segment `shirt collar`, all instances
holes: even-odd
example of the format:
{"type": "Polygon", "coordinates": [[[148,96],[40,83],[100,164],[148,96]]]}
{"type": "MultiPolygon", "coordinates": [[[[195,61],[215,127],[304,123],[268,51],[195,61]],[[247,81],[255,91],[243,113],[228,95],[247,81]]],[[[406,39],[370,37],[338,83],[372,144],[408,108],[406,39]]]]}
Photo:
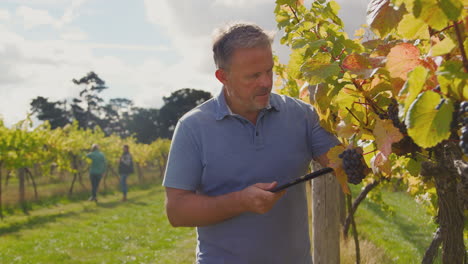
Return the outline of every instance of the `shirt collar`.
{"type": "MultiPolygon", "coordinates": [[[[216,120],[221,120],[227,116],[232,115],[234,115],[233,114],[226,102],[224,94],[224,89],[223,87],[218,95],[217,94],[216,100],[217,104],[216,113],[216,120]]],[[[275,111],[279,111],[278,103],[274,99],[273,101],[274,96],[270,95],[270,103],[266,106],[264,110],[268,111],[275,110],[275,111]]]]}

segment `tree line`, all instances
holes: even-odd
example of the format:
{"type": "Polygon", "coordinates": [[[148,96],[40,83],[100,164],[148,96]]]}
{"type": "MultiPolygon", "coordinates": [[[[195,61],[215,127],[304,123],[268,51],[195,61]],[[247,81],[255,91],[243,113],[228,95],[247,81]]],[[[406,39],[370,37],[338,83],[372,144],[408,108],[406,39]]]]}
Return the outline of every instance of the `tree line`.
{"type": "Polygon", "coordinates": [[[39,96],[33,99],[29,105],[33,116],[42,121],[48,121],[52,129],[63,127],[76,121],[81,129],[91,129],[98,127],[107,135],[115,134],[123,138],[134,136],[138,143],[150,143],[159,138],[171,138],[176,124],[179,118],[188,111],[212,97],[211,93],[205,91],[188,88],[177,90],[167,97],[163,97],[164,104],[160,109],[136,107],[131,99],[123,98],[113,98],[107,102],[101,97],[101,92],[109,88],[101,78],[95,72],[91,71],[81,78],[71,80],[76,85],[82,87],[77,96],[67,99],[52,101],[45,97],[39,96]]]}

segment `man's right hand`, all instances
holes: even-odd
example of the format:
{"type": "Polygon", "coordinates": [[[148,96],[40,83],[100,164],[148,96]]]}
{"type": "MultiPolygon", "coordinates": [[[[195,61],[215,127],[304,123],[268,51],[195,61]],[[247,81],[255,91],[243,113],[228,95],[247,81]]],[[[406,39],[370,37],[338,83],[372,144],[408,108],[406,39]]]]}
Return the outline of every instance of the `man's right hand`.
{"type": "Polygon", "coordinates": [[[251,212],[263,214],[271,210],[274,205],[284,194],[285,190],[274,193],[269,191],[276,187],[277,183],[273,182],[271,183],[257,183],[242,190],[217,196],[208,196],[191,191],[166,187],[166,212],[171,225],[176,226],[205,226],[215,224],[246,212],[251,212]]]}
{"type": "Polygon", "coordinates": [[[247,211],[255,213],[263,214],[271,210],[275,203],[284,195],[286,191],[285,190],[275,193],[269,191],[273,189],[277,186],[277,182],[270,183],[258,183],[248,187],[240,191],[241,202],[247,211]]]}

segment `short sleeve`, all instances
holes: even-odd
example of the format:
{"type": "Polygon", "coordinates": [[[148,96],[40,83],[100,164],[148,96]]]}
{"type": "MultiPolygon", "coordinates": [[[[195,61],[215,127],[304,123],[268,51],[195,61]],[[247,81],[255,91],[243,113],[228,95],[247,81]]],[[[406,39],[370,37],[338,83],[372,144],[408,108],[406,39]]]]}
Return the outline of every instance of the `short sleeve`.
{"type": "Polygon", "coordinates": [[[163,182],[163,186],[168,187],[193,191],[197,190],[200,184],[203,166],[202,167],[201,153],[191,129],[183,122],[179,121],[175,129],[168,158],[165,175],[163,182]]]}
{"type": "Polygon", "coordinates": [[[310,150],[314,158],[318,157],[328,152],[328,150],[337,145],[340,144],[339,140],[332,134],[323,128],[320,124],[319,116],[318,115],[313,107],[309,105],[307,111],[307,133],[309,145],[310,150]]]}

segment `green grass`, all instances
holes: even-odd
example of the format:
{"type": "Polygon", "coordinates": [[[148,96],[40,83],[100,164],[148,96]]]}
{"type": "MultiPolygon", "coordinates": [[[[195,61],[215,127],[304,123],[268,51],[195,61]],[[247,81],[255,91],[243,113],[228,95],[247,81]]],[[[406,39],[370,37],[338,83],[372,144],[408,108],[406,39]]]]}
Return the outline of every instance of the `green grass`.
{"type": "MultiPolygon", "coordinates": [[[[370,241],[378,247],[384,249],[386,256],[390,258],[392,263],[420,263],[425,252],[432,240],[433,233],[437,228],[423,207],[415,202],[414,199],[404,192],[395,192],[386,190],[382,188],[382,198],[385,203],[395,210],[393,214],[382,209],[381,206],[366,199],[358,208],[356,215],[357,228],[360,237],[370,241]]],[[[357,196],[358,187],[353,188],[353,197],[357,196]]],[[[440,258],[435,262],[440,264],[440,258]]]]}
{"type": "MultiPolygon", "coordinates": [[[[32,205],[28,216],[18,211],[8,215],[0,223],[0,263],[148,263],[193,263],[195,258],[196,235],[194,228],[173,228],[169,225],[164,210],[164,189],[158,185],[151,185],[142,190],[133,186],[129,193],[129,202],[120,202],[121,195],[118,191],[101,193],[98,204],[86,201],[87,193],[79,194],[69,199],[64,197],[60,198],[54,196],[32,205]]],[[[381,209],[379,205],[367,200],[362,203],[355,214],[361,241],[361,255],[367,260],[360,263],[420,263],[426,249],[431,241],[435,226],[423,208],[415,202],[413,198],[402,192],[392,192],[383,189],[383,200],[395,210],[393,215],[381,209]]],[[[343,254],[353,254],[351,248],[342,248],[343,254]]],[[[344,258],[342,263],[352,263],[352,257],[344,258]]],[[[357,194],[359,185],[353,188],[353,195],[357,194]]]]}
{"type": "Polygon", "coordinates": [[[72,202],[65,204],[57,204],[31,211],[29,215],[10,215],[0,222],[0,263],[173,263],[193,263],[196,237],[194,228],[172,228],[168,223],[164,210],[164,189],[158,186],[145,190],[130,190],[128,202],[120,202],[120,194],[100,196],[98,204],[86,201],[72,202]]]}

